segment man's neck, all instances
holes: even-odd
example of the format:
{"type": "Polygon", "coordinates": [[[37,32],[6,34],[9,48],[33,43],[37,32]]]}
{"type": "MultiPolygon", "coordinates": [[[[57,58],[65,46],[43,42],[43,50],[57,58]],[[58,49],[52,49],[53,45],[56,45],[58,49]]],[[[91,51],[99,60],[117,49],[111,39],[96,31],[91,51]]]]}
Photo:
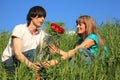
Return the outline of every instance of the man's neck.
{"type": "Polygon", "coordinates": [[[28,28],[32,35],[35,35],[37,30],[37,28],[33,25],[29,25],[28,28]]]}

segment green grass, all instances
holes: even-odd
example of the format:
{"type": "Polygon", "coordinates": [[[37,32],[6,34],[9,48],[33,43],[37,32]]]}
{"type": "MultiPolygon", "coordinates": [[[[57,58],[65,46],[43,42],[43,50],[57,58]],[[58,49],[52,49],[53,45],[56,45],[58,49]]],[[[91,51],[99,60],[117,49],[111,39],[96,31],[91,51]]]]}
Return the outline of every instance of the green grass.
{"type": "MultiPolygon", "coordinates": [[[[100,61],[96,58],[93,62],[93,64],[87,64],[79,60],[78,54],[74,55],[71,59],[71,60],[62,61],[57,65],[49,67],[50,68],[42,69],[39,73],[41,80],[120,80],[120,25],[119,23],[109,24],[111,23],[106,23],[102,25],[101,25],[98,29],[106,44],[108,48],[110,55],[107,59],[106,57],[103,61],[100,61]]],[[[27,69],[24,64],[21,64],[20,66],[16,68],[15,74],[10,74],[5,72],[5,71],[2,67],[1,63],[0,64],[0,80],[35,80],[35,75],[33,74],[33,70],[27,69]]],[[[78,38],[77,35],[74,35],[62,34],[59,39],[59,43],[60,45],[58,47],[63,50],[66,51],[72,49],[78,38]]],[[[8,42],[8,40],[10,36],[10,34],[6,32],[1,31],[0,34],[0,58],[1,56],[1,55],[8,42]]],[[[53,55],[48,52],[48,50],[39,50],[38,48],[38,53],[40,54],[44,54],[45,56],[40,58],[41,59],[35,59],[41,61],[39,62],[45,61],[51,59],[61,58],[60,57],[59,55],[53,55]]],[[[48,27],[49,26],[49,22],[46,26],[48,27]]],[[[36,57],[38,58],[40,57],[36,57]]],[[[1,60],[0,61],[1,62],[1,60]]]]}

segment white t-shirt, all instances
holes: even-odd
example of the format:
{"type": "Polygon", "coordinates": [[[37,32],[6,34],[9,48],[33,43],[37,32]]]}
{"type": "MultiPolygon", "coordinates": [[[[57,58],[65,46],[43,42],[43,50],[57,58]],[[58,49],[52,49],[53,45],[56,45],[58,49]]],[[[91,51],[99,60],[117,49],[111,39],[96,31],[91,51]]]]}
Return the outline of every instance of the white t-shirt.
{"type": "Polygon", "coordinates": [[[37,31],[39,32],[34,35],[31,34],[27,26],[27,24],[22,24],[15,26],[15,27],[12,32],[11,36],[9,40],[9,42],[7,46],[3,52],[2,59],[2,61],[4,61],[8,59],[14,55],[13,48],[12,40],[12,36],[14,36],[19,37],[22,41],[21,45],[22,49],[22,53],[23,52],[33,49],[36,49],[38,45],[42,44],[43,42],[44,36],[45,38],[46,33],[40,29],[37,31]]]}

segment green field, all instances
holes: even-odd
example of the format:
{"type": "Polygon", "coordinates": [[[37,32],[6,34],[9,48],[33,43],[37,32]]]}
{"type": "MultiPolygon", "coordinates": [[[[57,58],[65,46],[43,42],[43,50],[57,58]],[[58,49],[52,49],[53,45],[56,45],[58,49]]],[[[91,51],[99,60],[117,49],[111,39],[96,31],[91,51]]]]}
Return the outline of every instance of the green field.
{"type": "MultiPolygon", "coordinates": [[[[97,27],[100,34],[104,40],[108,48],[110,55],[109,57],[104,59],[105,60],[99,60],[99,57],[98,57],[94,59],[92,64],[87,64],[84,62],[82,62],[80,61],[78,56],[82,54],[79,52],[70,59],[69,59],[65,61],[60,61],[60,63],[58,65],[52,66],[48,68],[40,70],[39,75],[41,79],[42,80],[120,80],[120,25],[119,21],[115,21],[114,23],[107,23],[107,22],[99,26],[99,24],[97,27]]],[[[29,70],[24,66],[26,65],[22,64],[18,67],[16,69],[14,74],[6,73],[1,64],[1,59],[0,61],[0,80],[35,80],[35,75],[33,74],[33,70],[29,70]]],[[[63,33],[65,34],[60,35],[58,40],[59,44],[58,47],[63,50],[66,51],[72,49],[77,41],[78,38],[76,34],[69,34],[63,33]]],[[[36,58],[36,61],[42,62],[50,59],[58,59],[61,57],[58,55],[53,55],[45,48],[42,49],[44,50],[39,50],[38,48],[39,57],[36,58]]],[[[8,42],[10,35],[11,34],[5,31],[0,31],[0,58],[1,56],[1,55],[8,42]]],[[[49,22],[46,22],[45,26],[46,32],[49,32],[49,22]]],[[[62,27],[63,26],[65,25],[61,23],[62,27]]],[[[70,31],[68,30],[66,29],[66,31],[70,31]]]]}

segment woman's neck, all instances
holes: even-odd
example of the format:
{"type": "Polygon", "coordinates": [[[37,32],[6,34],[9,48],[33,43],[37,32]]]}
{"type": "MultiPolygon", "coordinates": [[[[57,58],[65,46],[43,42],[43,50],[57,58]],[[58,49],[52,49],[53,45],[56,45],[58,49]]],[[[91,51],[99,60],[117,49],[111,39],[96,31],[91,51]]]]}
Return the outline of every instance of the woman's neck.
{"type": "Polygon", "coordinates": [[[84,35],[86,34],[79,34],[79,37],[83,40],[84,40],[86,36],[84,35]]]}

